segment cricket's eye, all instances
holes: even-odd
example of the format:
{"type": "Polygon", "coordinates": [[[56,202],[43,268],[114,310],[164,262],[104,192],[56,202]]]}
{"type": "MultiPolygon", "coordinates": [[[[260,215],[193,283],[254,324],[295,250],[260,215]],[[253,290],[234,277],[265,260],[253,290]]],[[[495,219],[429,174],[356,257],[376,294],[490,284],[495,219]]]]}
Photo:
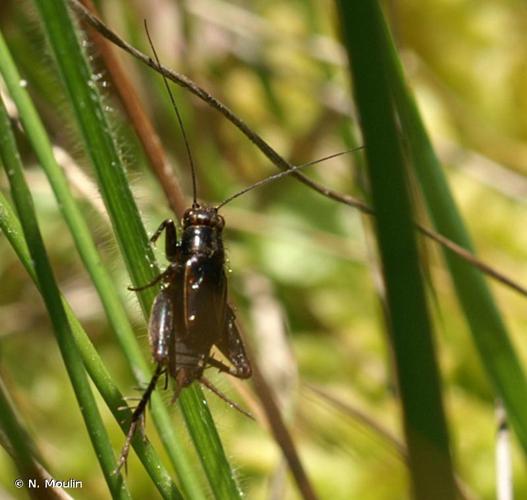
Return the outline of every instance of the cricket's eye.
{"type": "Polygon", "coordinates": [[[224,218],[220,215],[218,214],[216,217],[216,222],[215,224],[219,231],[220,229],[220,232],[223,228],[225,224],[225,222],[224,218]]]}
{"type": "Polygon", "coordinates": [[[192,209],[188,209],[184,214],[182,222],[183,227],[187,227],[192,224],[193,215],[193,211],[192,209]]]}
{"type": "Polygon", "coordinates": [[[186,227],[193,225],[199,225],[203,224],[203,219],[204,214],[200,211],[199,211],[192,209],[188,209],[184,215],[183,220],[183,226],[186,227]]]}

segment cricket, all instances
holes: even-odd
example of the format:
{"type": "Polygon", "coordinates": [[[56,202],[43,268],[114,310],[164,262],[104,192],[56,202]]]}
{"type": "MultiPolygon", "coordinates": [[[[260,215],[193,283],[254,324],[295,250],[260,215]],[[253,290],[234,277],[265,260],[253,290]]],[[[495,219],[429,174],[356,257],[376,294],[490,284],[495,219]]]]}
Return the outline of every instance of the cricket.
{"type": "MultiPolygon", "coordinates": [[[[168,267],[151,282],[139,287],[129,287],[129,290],[139,292],[160,283],[161,287],[152,307],[148,327],[148,334],[152,357],[157,367],[149,383],[133,413],[129,429],[118,462],[117,473],[126,463],[131,441],[140,423],[144,421],[144,415],[150,398],[161,375],[165,374],[176,382],[172,402],[176,401],[181,391],[195,381],[201,383],[230,405],[251,418],[250,414],[229,399],[204,376],[204,371],[209,367],[237,378],[246,379],[251,377],[252,369],[237,325],[234,311],[228,300],[228,287],[225,269],[225,254],[222,236],[225,220],[218,212],[220,208],[247,192],[295,173],[301,169],[361,149],[360,147],[327,156],[270,176],[247,187],[229,197],[215,207],[199,204],[197,196],[196,170],[190,147],[176,102],[165,75],[160,71],[167,92],[174,110],[183,139],[191,172],[193,197],[192,206],[186,210],[181,221],[182,233],[178,239],[177,224],[171,219],[164,219],[149,241],[154,245],[161,235],[165,232],[165,256],[169,263],[168,267]],[[214,346],[229,360],[230,366],[210,354],[214,346]]],[[[145,19],[144,28],[157,65],[161,65],[145,19]]]]}

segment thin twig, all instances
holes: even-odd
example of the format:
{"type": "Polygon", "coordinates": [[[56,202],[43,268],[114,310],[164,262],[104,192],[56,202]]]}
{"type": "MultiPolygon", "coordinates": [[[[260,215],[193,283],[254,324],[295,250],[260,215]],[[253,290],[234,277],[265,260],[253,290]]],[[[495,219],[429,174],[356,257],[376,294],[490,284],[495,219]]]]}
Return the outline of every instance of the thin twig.
{"type": "Polygon", "coordinates": [[[490,277],[527,297],[527,288],[519,283],[510,278],[493,267],[478,258],[473,254],[453,241],[438,233],[424,226],[417,222],[415,222],[417,229],[423,234],[454,253],[461,258],[474,266],[490,277]]]}
{"type": "MultiPolygon", "coordinates": [[[[267,158],[276,166],[282,170],[288,170],[294,167],[257,134],[229,108],[206,91],[185,75],[173,71],[163,66],[157,64],[154,60],[126,42],[116,34],[77,0],[69,0],[70,4],[82,15],[84,19],[106,38],[153,69],[157,71],[181,87],[185,88],[221,113],[243,133],[250,141],[254,143],[267,158]]],[[[313,181],[299,172],[294,172],[293,176],[313,189],[325,196],[368,213],[373,213],[372,209],[362,202],[350,196],[339,193],[313,181]]]]}
{"type": "MultiPolygon", "coordinates": [[[[295,167],[287,161],[226,106],[186,76],[159,65],[155,61],[132,46],[118,36],[99,19],[90,12],[77,0],[69,0],[70,4],[87,22],[107,39],[178,85],[188,90],[218,111],[235,126],[276,166],[282,170],[289,170],[295,167]]],[[[527,288],[478,258],[472,253],[448,238],[416,222],[417,229],[426,236],[445,247],[467,262],[473,265],[490,277],[523,295],[527,297],[527,288]]],[[[310,179],[299,172],[294,172],[292,175],[308,186],[325,196],[338,202],[358,209],[362,212],[371,216],[375,216],[374,209],[362,201],[351,196],[334,191],[310,179]]],[[[160,181],[164,187],[165,181],[160,176],[160,181]]]]}

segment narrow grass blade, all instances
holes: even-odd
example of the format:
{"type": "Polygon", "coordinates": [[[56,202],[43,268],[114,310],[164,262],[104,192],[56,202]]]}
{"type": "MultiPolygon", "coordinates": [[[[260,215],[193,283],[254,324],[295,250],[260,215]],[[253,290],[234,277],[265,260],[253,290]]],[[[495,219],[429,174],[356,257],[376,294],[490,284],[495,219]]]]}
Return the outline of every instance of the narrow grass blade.
{"type": "MultiPolygon", "coordinates": [[[[476,346],[480,354],[483,366],[506,408],[509,420],[518,437],[523,450],[527,454],[527,383],[523,369],[511,341],[497,305],[484,277],[480,271],[448,250],[443,249],[458,298],[470,328],[476,346]]],[[[388,54],[386,67],[389,75],[390,86],[401,121],[404,133],[407,138],[413,166],[425,198],[430,216],[435,226],[440,233],[456,243],[474,253],[472,243],[450,190],[445,175],[428,136],[414,99],[405,82],[401,65],[386,25],[380,16],[377,20],[382,33],[382,45],[388,54]]]]}
{"type": "Polygon", "coordinates": [[[52,146],[42,123],[25,87],[20,85],[21,78],[3,37],[0,32],[0,71],[10,94],[17,108],[23,127],[36,155],[48,178],[55,194],[59,205],[73,237],[78,251],[94,283],[107,315],[123,349],[131,361],[136,377],[141,384],[148,380],[148,367],[143,358],[124,308],[119,297],[113,281],[103,266],[95,244],[91,236],[87,223],[70,190],[65,174],[55,160],[52,150],[52,146]]]}
{"type": "MultiPolygon", "coordinates": [[[[109,213],[121,250],[134,285],[138,286],[150,282],[157,271],[152,251],[129,188],[123,167],[111,136],[97,89],[77,39],[72,22],[63,2],[56,0],[36,0],[52,48],[78,121],[88,151],[96,171],[102,194],[109,213]]],[[[216,453],[221,446],[208,409],[201,409],[202,419],[193,419],[187,415],[186,420],[196,427],[191,435],[197,433],[207,438],[195,444],[209,481],[212,490],[218,498],[226,498],[218,489],[218,485],[228,482],[229,498],[237,498],[240,494],[231,470],[224,453],[216,453]]],[[[182,392],[180,401],[183,412],[197,413],[189,405],[201,404],[204,399],[201,390],[196,385],[182,392]],[[196,397],[190,399],[191,394],[196,397]]],[[[145,316],[147,316],[156,291],[150,287],[139,295],[145,316]]]]}
{"type": "MultiPolygon", "coordinates": [[[[130,420],[132,412],[125,405],[125,400],[101,360],[96,350],[66,300],[62,298],[63,305],[76,343],[88,373],[125,435],[128,429],[127,424],[130,420]]],[[[21,226],[9,202],[8,202],[0,192],[0,229],[7,238],[35,285],[39,287],[38,281],[27,245],[24,239],[21,226]]],[[[163,498],[168,499],[182,498],[181,494],[177,489],[153,448],[139,436],[131,443],[163,498]]]]}
{"type": "Polygon", "coordinates": [[[71,496],[66,491],[56,484],[56,480],[46,469],[42,464],[42,460],[34,442],[21,419],[9,393],[2,379],[0,377],[0,432],[0,444],[15,462],[19,473],[17,480],[22,481],[23,487],[28,487],[29,481],[33,481],[31,488],[38,488],[38,495],[32,495],[43,500],[53,499],[70,500],[71,496]]]}
{"type": "MultiPolygon", "coordinates": [[[[82,259],[94,283],[109,320],[139,384],[143,384],[150,378],[148,365],[144,359],[125,311],[113,282],[103,266],[85,220],[71,193],[63,171],[56,162],[45,130],[25,88],[19,85],[20,76],[2,36],[0,33],[0,72],[17,107],[21,121],[38,158],[48,177],[82,259]]],[[[191,481],[192,475],[187,473],[188,480],[181,482],[189,498],[199,498],[202,493],[196,486],[196,482],[191,481]]],[[[165,476],[157,488],[171,490],[170,482],[165,476]]],[[[160,476],[154,472],[154,467],[149,467],[149,472],[152,478],[160,476]]],[[[125,415],[121,413],[118,420],[122,420],[125,415]]]]}
{"type": "MultiPolygon", "coordinates": [[[[40,487],[44,487],[41,475],[36,466],[36,462],[34,452],[35,448],[30,439],[28,434],[17,417],[6,389],[2,380],[0,378],[0,427],[2,430],[2,440],[5,436],[6,442],[2,444],[11,455],[16,465],[21,477],[25,485],[28,479],[38,478],[40,487]]],[[[47,497],[52,497],[52,494],[47,497]]]]}
{"type": "Polygon", "coordinates": [[[24,177],[20,160],[13,133],[10,127],[10,120],[3,103],[0,103],[0,155],[9,180],[12,196],[21,221],[24,234],[28,244],[31,257],[35,264],[35,270],[45,304],[52,322],[59,347],[92,443],[111,493],[114,498],[129,498],[129,493],[121,475],[112,474],[116,467],[115,457],[85,373],[83,364],[76,346],[45,249],[38,225],[32,199],[24,177]]]}
{"type": "Polygon", "coordinates": [[[433,333],[429,317],[416,243],[404,164],[384,62],[387,55],[381,44],[381,32],[375,20],[380,14],[378,2],[350,1],[339,0],[338,4],[343,30],[344,41],[350,60],[356,100],[366,147],[367,166],[376,217],[376,231],[385,280],[391,327],[391,336],[394,352],[413,487],[415,498],[431,500],[455,498],[455,485],[450,454],[448,435],[442,403],[439,377],[432,337],[433,333]]]}

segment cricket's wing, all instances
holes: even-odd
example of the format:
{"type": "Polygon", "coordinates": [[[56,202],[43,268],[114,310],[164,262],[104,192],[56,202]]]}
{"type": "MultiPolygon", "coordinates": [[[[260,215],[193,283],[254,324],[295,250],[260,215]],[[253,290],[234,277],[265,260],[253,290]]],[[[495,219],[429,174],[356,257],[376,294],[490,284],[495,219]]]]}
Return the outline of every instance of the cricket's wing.
{"type": "Polygon", "coordinates": [[[221,336],[224,328],[227,306],[226,298],[227,294],[227,283],[223,265],[223,259],[218,257],[196,254],[189,258],[185,263],[183,283],[183,305],[182,309],[185,334],[184,340],[198,348],[206,355],[212,346],[221,336]]]}

